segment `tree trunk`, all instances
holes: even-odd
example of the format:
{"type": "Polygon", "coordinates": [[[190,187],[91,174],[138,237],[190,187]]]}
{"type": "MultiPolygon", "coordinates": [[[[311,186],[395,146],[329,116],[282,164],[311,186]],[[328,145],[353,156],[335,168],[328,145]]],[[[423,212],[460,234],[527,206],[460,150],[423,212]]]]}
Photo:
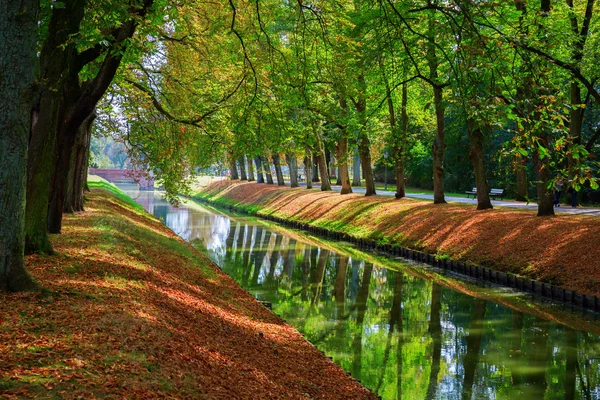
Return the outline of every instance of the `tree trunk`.
{"type": "Polygon", "coordinates": [[[484,137],[480,128],[475,125],[475,121],[470,118],[467,122],[467,127],[470,145],[469,157],[473,165],[475,177],[475,183],[477,190],[478,210],[491,209],[493,208],[489,195],[489,187],[487,179],[487,172],[484,159],[484,137]]]}
{"type": "Polygon", "coordinates": [[[325,152],[327,162],[329,179],[336,178],[336,169],[335,164],[336,160],[334,154],[330,151],[326,149],[325,152]]]}
{"type": "Polygon", "coordinates": [[[527,158],[521,155],[522,154],[517,154],[516,157],[515,169],[517,189],[516,201],[527,201],[528,191],[527,175],[526,166],[527,162],[527,158]]]}
{"type": "Polygon", "coordinates": [[[445,138],[444,111],[442,103],[443,89],[439,86],[434,86],[434,98],[437,127],[436,134],[432,148],[433,160],[433,174],[434,196],[434,204],[446,203],[444,193],[444,170],[445,138]]]}
{"type": "Polygon", "coordinates": [[[254,159],[255,165],[256,163],[257,183],[263,183],[265,182],[263,174],[263,170],[261,158],[260,156],[256,156],[254,159]]]}
{"type": "Polygon", "coordinates": [[[339,167],[339,171],[338,178],[341,182],[342,187],[340,194],[347,194],[352,193],[352,188],[350,182],[347,160],[348,158],[348,140],[345,132],[342,132],[342,136],[343,138],[339,140],[336,149],[336,156],[338,163],[339,167]]]}
{"type": "Polygon", "coordinates": [[[247,167],[248,181],[253,181],[255,180],[254,176],[254,172],[252,160],[249,156],[246,156],[247,163],[247,167]]]}
{"type": "Polygon", "coordinates": [[[241,180],[248,180],[247,173],[246,175],[246,170],[244,156],[242,155],[239,159],[238,161],[240,170],[240,174],[241,180]]]}
{"type": "Polygon", "coordinates": [[[285,183],[282,171],[280,159],[280,155],[278,153],[274,153],[272,157],[276,173],[276,177],[278,185],[279,186],[285,186],[285,183]]]}
{"type": "Polygon", "coordinates": [[[317,145],[317,147],[315,156],[316,160],[321,176],[321,191],[330,191],[331,187],[326,160],[325,158],[325,154],[322,141],[319,138],[317,145]]]}
{"type": "Polygon", "coordinates": [[[312,173],[312,182],[320,182],[319,171],[319,164],[317,158],[317,157],[314,153],[312,156],[312,164],[313,168],[312,173]]]}
{"type": "Polygon", "coordinates": [[[352,186],[355,187],[360,187],[362,183],[361,182],[361,166],[360,157],[358,153],[358,149],[355,149],[353,159],[353,173],[352,186]]]}
{"type": "Polygon", "coordinates": [[[33,88],[37,63],[36,54],[37,27],[39,2],[31,0],[0,0],[0,9],[4,15],[0,19],[0,82],[0,94],[2,98],[0,104],[0,290],[5,291],[33,290],[36,286],[26,271],[24,263],[24,235],[28,142],[32,108],[34,103],[33,88]]]}
{"type": "Polygon", "coordinates": [[[271,168],[268,159],[265,157],[261,157],[263,169],[266,176],[267,185],[268,184],[274,184],[273,177],[272,178],[271,168]]]}
{"type": "Polygon", "coordinates": [[[371,196],[376,194],[371,158],[370,151],[370,143],[367,134],[363,132],[360,136],[359,143],[359,149],[360,161],[362,165],[362,170],[364,175],[366,191],[365,196],[371,196]]]}
{"type": "MultiPolygon", "coordinates": [[[[402,198],[406,196],[405,187],[405,156],[404,156],[407,131],[408,126],[407,105],[407,88],[406,84],[402,84],[401,118],[400,137],[395,138],[394,145],[394,154],[393,154],[395,166],[396,188],[395,198],[398,199],[402,198]]],[[[393,108],[390,109],[390,114],[393,115],[393,108]]],[[[393,105],[389,99],[390,108],[393,105]]],[[[387,95],[391,97],[391,92],[387,95]]]]}
{"type": "Polygon", "coordinates": [[[299,186],[298,183],[298,172],[297,161],[296,156],[290,153],[286,153],[286,161],[288,165],[290,173],[290,177],[291,187],[294,188],[299,186]]]}
{"type": "Polygon", "coordinates": [[[312,155],[309,148],[307,146],[306,151],[306,155],[304,160],[305,172],[306,177],[305,175],[307,189],[312,189],[312,173],[313,169],[312,160],[312,155]]]}
{"type": "Polygon", "coordinates": [[[25,250],[27,254],[36,253],[52,254],[52,249],[48,237],[48,208],[51,191],[51,183],[53,178],[55,151],[59,121],[65,120],[63,102],[63,87],[69,74],[70,62],[76,53],[76,46],[65,45],[70,36],[78,32],[84,15],[85,1],[75,0],[65,3],[65,8],[53,8],[49,24],[47,36],[40,52],[40,80],[43,84],[37,102],[33,108],[34,117],[30,128],[27,174],[27,195],[25,219],[25,250]]]}
{"type": "Polygon", "coordinates": [[[230,173],[230,179],[233,180],[239,180],[239,176],[238,174],[237,167],[235,159],[232,154],[229,154],[228,157],[230,173]]]}
{"type": "MultiPolygon", "coordinates": [[[[341,170],[339,163],[340,162],[338,162],[336,178],[336,185],[342,185],[341,170]]],[[[347,160],[346,162],[346,169],[347,167],[347,160]]]]}
{"type": "Polygon", "coordinates": [[[82,126],[82,130],[75,160],[74,172],[75,171],[72,196],[73,200],[72,211],[79,212],[84,211],[84,191],[87,180],[87,162],[89,158],[90,144],[91,141],[92,125],[96,117],[95,112],[82,126]]]}
{"type": "MultiPolygon", "coordinates": [[[[538,149],[534,149],[533,154],[533,161],[536,178],[536,189],[538,200],[538,216],[554,216],[554,202],[552,190],[547,187],[552,178],[549,164],[548,162],[550,157],[546,156],[544,158],[540,157],[540,152],[538,149]]],[[[548,134],[543,133],[538,136],[538,145],[546,149],[547,149],[548,139],[548,134]]]]}

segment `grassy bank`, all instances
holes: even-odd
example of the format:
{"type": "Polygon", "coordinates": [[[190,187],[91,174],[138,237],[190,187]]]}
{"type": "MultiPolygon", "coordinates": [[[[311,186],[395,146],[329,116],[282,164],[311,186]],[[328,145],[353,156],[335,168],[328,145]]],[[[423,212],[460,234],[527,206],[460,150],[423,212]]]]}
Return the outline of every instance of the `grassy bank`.
{"type": "Polygon", "coordinates": [[[215,266],[111,185],[98,181],[82,214],[65,216],[62,235],[53,236],[52,240],[57,256],[28,256],[26,265],[44,290],[36,293],[0,294],[0,397],[73,398],[308,398],[370,398],[374,397],[303,339],[301,335],[262,306],[215,266]]]}
{"type": "Polygon", "coordinates": [[[493,210],[477,211],[473,206],[460,204],[435,205],[430,202],[413,199],[398,200],[383,196],[364,197],[358,194],[341,196],[337,193],[301,188],[293,189],[253,183],[224,181],[207,186],[196,196],[225,205],[233,205],[248,212],[260,215],[268,215],[309,224],[361,238],[366,238],[436,254],[440,257],[472,262],[482,266],[535,279],[587,294],[600,295],[600,248],[597,244],[600,222],[600,218],[581,216],[536,217],[533,211],[497,208],[493,210]]]}

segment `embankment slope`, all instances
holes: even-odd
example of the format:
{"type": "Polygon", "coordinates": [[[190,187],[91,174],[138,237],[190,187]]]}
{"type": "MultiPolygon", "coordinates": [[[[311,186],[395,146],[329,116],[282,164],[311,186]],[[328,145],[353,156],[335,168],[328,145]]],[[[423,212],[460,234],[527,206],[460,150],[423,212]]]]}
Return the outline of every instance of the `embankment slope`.
{"type": "Polygon", "coordinates": [[[375,397],[325,357],[296,331],[262,306],[219,269],[157,220],[117,193],[96,189],[90,194],[85,213],[66,216],[62,234],[51,238],[57,255],[51,256],[34,255],[27,258],[28,269],[45,290],[34,293],[0,294],[0,397],[83,398],[216,398],[220,399],[293,398],[344,398],[367,399],[375,397]]]}
{"type": "Polygon", "coordinates": [[[232,205],[258,215],[268,215],[309,224],[361,238],[367,238],[398,245],[476,264],[501,271],[514,273],[591,295],[600,296],[600,217],[561,215],[553,217],[538,217],[531,211],[501,208],[479,211],[473,206],[455,203],[436,205],[428,201],[404,198],[399,200],[385,196],[365,197],[359,194],[341,195],[334,192],[323,192],[318,189],[294,188],[283,188],[271,185],[234,181],[222,181],[207,186],[198,193],[197,197],[225,205],[232,205]]]}

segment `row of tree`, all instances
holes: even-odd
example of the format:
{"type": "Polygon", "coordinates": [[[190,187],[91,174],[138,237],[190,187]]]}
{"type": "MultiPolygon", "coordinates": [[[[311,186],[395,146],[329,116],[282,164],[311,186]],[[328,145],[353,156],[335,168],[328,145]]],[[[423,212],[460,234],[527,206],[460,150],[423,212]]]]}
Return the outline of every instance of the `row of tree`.
{"type": "Polygon", "coordinates": [[[578,191],[584,186],[595,191],[599,132],[597,119],[600,90],[595,83],[599,72],[593,60],[597,57],[594,0],[518,1],[513,2],[356,0],[344,3],[323,0],[292,2],[225,2],[212,9],[182,5],[181,14],[185,16],[171,31],[158,52],[133,67],[115,90],[118,108],[127,118],[127,140],[135,153],[155,168],[156,175],[164,177],[173,193],[180,193],[192,169],[221,160],[231,165],[245,156],[265,164],[265,155],[276,167],[285,161],[293,172],[299,160],[305,160],[305,170],[324,163],[325,154],[333,155],[339,168],[343,193],[351,192],[348,164],[354,164],[353,184],[360,184],[360,164],[368,196],[375,194],[374,160],[394,166],[398,197],[403,197],[405,177],[414,178],[416,168],[432,177],[435,203],[445,203],[447,134],[464,154],[451,149],[459,160],[454,165],[470,160],[469,187],[477,186],[478,209],[492,208],[489,196],[489,170],[514,182],[514,193],[518,200],[538,199],[539,215],[553,215],[552,186],[559,175],[578,191]],[[429,147],[428,158],[419,157],[429,147]],[[536,188],[532,197],[528,187],[536,188]]]}

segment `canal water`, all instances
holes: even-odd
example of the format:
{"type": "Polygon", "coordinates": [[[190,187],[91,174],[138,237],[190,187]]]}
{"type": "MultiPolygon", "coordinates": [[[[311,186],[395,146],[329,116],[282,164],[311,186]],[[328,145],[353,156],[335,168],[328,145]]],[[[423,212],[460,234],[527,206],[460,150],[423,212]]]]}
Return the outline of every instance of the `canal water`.
{"type": "Polygon", "coordinates": [[[349,244],[324,240],[256,218],[223,212],[189,201],[177,207],[170,206],[158,192],[139,192],[132,186],[121,186],[122,189],[175,232],[205,254],[259,300],[272,303],[273,311],[295,327],[309,340],[353,376],[385,399],[600,399],[600,325],[597,315],[580,310],[567,310],[558,305],[539,302],[526,295],[490,285],[482,286],[409,261],[360,252],[349,244]]]}

